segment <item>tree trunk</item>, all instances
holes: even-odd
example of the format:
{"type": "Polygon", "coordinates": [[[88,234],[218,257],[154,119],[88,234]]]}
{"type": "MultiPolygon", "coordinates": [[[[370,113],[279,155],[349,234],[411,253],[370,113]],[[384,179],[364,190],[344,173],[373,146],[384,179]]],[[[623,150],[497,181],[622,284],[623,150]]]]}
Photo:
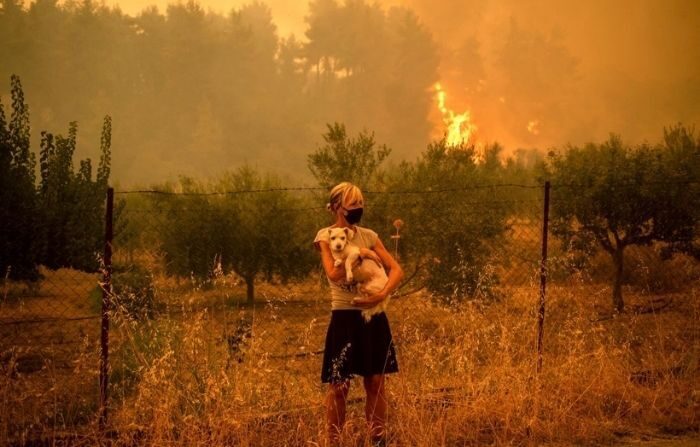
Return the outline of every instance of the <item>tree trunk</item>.
{"type": "Polygon", "coordinates": [[[247,288],[247,303],[251,305],[254,303],[254,277],[246,277],[245,280],[247,288]]]}
{"type": "Polygon", "coordinates": [[[614,309],[618,312],[624,312],[624,303],[622,293],[623,269],[624,260],[623,255],[624,247],[618,246],[613,254],[613,259],[615,271],[613,282],[613,292],[612,297],[614,309]]]}

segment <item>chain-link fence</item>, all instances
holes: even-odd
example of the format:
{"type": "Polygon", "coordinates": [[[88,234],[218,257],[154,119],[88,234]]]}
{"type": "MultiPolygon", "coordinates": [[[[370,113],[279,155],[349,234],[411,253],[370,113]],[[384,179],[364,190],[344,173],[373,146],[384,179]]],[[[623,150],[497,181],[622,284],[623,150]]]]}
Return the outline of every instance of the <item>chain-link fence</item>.
{"type": "Polygon", "coordinates": [[[4,281],[0,306],[0,359],[2,407],[2,438],[6,442],[11,439],[19,442],[46,434],[49,426],[54,433],[92,421],[99,405],[98,371],[99,367],[100,317],[102,297],[100,286],[101,275],[64,268],[53,270],[41,267],[40,272],[42,277],[39,281],[22,283],[4,281]]]}
{"type": "MultiPolygon", "coordinates": [[[[312,242],[318,230],[333,223],[331,215],[325,210],[325,191],[313,189],[260,191],[211,194],[140,192],[116,194],[125,201],[116,223],[113,281],[118,319],[131,321],[117,324],[112,335],[112,390],[128,402],[141,364],[139,355],[160,356],[169,344],[159,337],[187,343],[184,326],[196,320],[201,327],[193,337],[206,345],[208,367],[226,366],[227,371],[245,370],[255,364],[262,364],[269,377],[251,381],[248,393],[238,405],[240,411],[277,411],[289,408],[291,402],[302,406],[320,391],[320,363],[330,312],[330,291],[312,242]]],[[[388,312],[391,321],[402,322],[393,328],[401,369],[422,369],[404,351],[412,336],[429,337],[440,343],[450,334],[434,334],[436,320],[451,320],[451,313],[470,302],[485,303],[518,294],[538,293],[542,222],[542,188],[501,185],[460,190],[368,193],[364,225],[376,230],[382,242],[404,267],[405,279],[388,312]]],[[[448,363],[434,373],[427,387],[442,388],[459,385],[448,363]]]]}
{"type": "MultiPolygon", "coordinates": [[[[176,409],[183,414],[204,415],[224,399],[231,414],[265,417],[318,407],[321,388],[320,374],[325,334],[330,315],[330,290],[312,242],[318,230],[332,224],[333,218],[325,209],[326,191],[316,187],[217,192],[116,191],[114,206],[109,320],[109,419],[114,423],[125,422],[136,431],[160,422],[158,408],[176,409]]],[[[668,236],[699,223],[690,216],[678,216],[679,223],[662,216],[678,228],[658,237],[632,241],[631,233],[648,228],[648,218],[626,228],[605,228],[605,217],[593,216],[596,228],[567,208],[572,202],[572,185],[553,185],[549,201],[544,186],[499,184],[446,190],[368,191],[362,225],[373,229],[405,270],[405,279],[387,309],[401,370],[412,393],[430,397],[437,392],[468,392],[462,372],[491,362],[465,333],[506,331],[483,310],[496,301],[531,329],[532,338],[522,340],[525,368],[535,371],[538,363],[538,323],[543,317],[567,312],[566,301],[610,296],[609,306],[601,307],[591,319],[613,318],[615,306],[633,313],[654,312],[674,305],[675,297],[697,297],[700,267],[690,247],[697,241],[668,236]],[[466,356],[455,356],[453,348],[464,345],[466,356]],[[542,312],[546,279],[547,313],[542,312]],[[629,244],[616,251],[626,236],[629,244]]],[[[61,270],[46,272],[45,280],[23,291],[6,282],[0,317],[0,350],[8,377],[4,401],[13,407],[3,429],[9,438],[25,432],[37,415],[44,415],[39,424],[53,427],[50,417],[81,421],[95,416],[99,403],[101,276],[61,270]]],[[[559,328],[544,324],[544,361],[549,344],[565,343],[555,336],[559,328]]],[[[697,333],[684,336],[687,343],[697,341],[697,333]]]]}

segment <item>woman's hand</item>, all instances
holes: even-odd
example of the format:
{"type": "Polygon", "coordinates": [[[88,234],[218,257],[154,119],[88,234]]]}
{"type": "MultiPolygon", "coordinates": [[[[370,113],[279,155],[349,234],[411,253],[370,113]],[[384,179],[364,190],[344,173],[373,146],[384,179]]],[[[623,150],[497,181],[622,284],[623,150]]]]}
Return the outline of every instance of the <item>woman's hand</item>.
{"type": "Polygon", "coordinates": [[[373,307],[388,297],[388,293],[384,288],[382,290],[374,294],[357,297],[353,298],[352,305],[363,308],[368,308],[373,307]]]}
{"type": "Polygon", "coordinates": [[[372,250],[364,247],[360,247],[360,257],[363,259],[370,259],[377,263],[380,267],[383,267],[382,261],[378,254],[376,253],[372,250]]]}

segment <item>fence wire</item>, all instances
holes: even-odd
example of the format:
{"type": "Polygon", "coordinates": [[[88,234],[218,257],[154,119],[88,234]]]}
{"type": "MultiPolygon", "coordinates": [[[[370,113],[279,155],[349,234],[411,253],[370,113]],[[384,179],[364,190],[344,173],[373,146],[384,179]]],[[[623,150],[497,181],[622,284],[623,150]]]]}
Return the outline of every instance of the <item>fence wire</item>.
{"type": "Polygon", "coordinates": [[[39,281],[27,283],[4,281],[0,306],[0,370],[3,380],[3,410],[2,439],[24,442],[46,432],[46,427],[61,430],[93,420],[99,401],[98,379],[101,301],[100,275],[66,268],[53,270],[40,267],[41,277],[39,281]]]}
{"type": "MultiPolygon", "coordinates": [[[[115,311],[111,336],[111,405],[131,402],[138,389],[143,368],[170,352],[197,352],[207,358],[182,358],[178,360],[194,369],[221,368],[232,377],[245,376],[237,401],[238,411],[263,413],[288,409],[292,402],[304,402],[321,391],[320,373],[324,342],[330,315],[330,290],[312,241],[318,230],[333,223],[333,217],[325,209],[325,192],[314,188],[239,191],[234,194],[166,194],[143,191],[115,194],[124,201],[115,223],[114,262],[115,311]]],[[[440,345],[449,341],[450,335],[443,333],[444,323],[472,299],[482,303],[530,293],[535,300],[539,279],[542,202],[540,189],[501,185],[460,190],[369,193],[362,225],[375,230],[386,247],[398,259],[407,276],[388,310],[401,370],[412,370],[427,375],[426,364],[412,357],[410,350],[412,338],[431,339],[440,345]]],[[[435,362],[425,387],[441,388],[458,386],[460,381],[449,362],[435,362]]],[[[195,375],[206,376],[207,372],[199,370],[195,375]]]]}
{"type": "MultiPolygon", "coordinates": [[[[277,188],[216,193],[176,193],[160,191],[118,191],[115,195],[110,344],[110,417],[120,418],[120,408],[137,407],[149,392],[157,394],[156,371],[196,385],[181,390],[183,401],[202,405],[182,411],[205,411],[209,397],[198,394],[212,377],[237,384],[226,397],[237,411],[263,414],[290,409],[293,404],[313,402],[322,390],[320,373],[325,335],[330,315],[330,290],[312,242],[317,231],[333,223],[333,217],[325,209],[325,190],[318,188],[277,188]]],[[[499,184],[440,190],[367,192],[363,226],[373,229],[407,274],[387,311],[397,351],[400,371],[417,379],[424,392],[463,386],[458,370],[489,361],[474,352],[467,367],[442,348],[460,343],[460,334],[476,329],[459,317],[464,308],[520,300],[530,309],[522,318],[535,324],[539,294],[542,253],[543,191],[541,185],[499,184]],[[429,348],[418,353],[417,342],[429,348]]],[[[23,439],[41,426],[67,426],[92,420],[97,411],[101,298],[100,275],[68,269],[42,270],[43,280],[28,285],[4,281],[0,317],[0,362],[13,387],[4,392],[10,418],[3,428],[6,439],[23,439]]],[[[548,312],[565,312],[562,303],[576,295],[615,295],[615,259],[580,232],[576,238],[562,230],[566,220],[559,211],[568,206],[564,191],[581,185],[552,185],[549,259],[547,266],[548,312]]],[[[697,294],[700,268],[697,258],[659,242],[627,246],[619,289],[634,312],[671,306],[675,296],[697,294]]],[[[535,332],[530,340],[521,341],[535,347],[535,332]]]]}

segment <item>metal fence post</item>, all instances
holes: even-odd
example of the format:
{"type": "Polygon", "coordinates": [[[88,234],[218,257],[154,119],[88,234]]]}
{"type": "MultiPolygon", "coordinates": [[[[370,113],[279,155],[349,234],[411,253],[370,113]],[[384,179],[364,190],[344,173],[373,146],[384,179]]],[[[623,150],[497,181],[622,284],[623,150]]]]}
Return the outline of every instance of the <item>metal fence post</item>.
{"type": "Polygon", "coordinates": [[[107,420],[108,381],[109,367],[109,312],[111,303],[112,285],[111,281],[112,267],[113,212],[113,205],[114,189],[110,186],[107,190],[105,220],[104,259],[103,285],[102,290],[101,339],[100,378],[99,427],[101,431],[105,428],[107,420]]]}
{"type": "Polygon", "coordinates": [[[544,185],[544,205],[543,216],[542,239],[542,251],[540,267],[540,287],[539,302],[538,321],[537,344],[537,373],[539,374],[542,368],[543,344],[543,333],[545,310],[546,282],[547,276],[547,260],[548,238],[548,229],[550,197],[550,182],[546,181],[544,185]]]}

